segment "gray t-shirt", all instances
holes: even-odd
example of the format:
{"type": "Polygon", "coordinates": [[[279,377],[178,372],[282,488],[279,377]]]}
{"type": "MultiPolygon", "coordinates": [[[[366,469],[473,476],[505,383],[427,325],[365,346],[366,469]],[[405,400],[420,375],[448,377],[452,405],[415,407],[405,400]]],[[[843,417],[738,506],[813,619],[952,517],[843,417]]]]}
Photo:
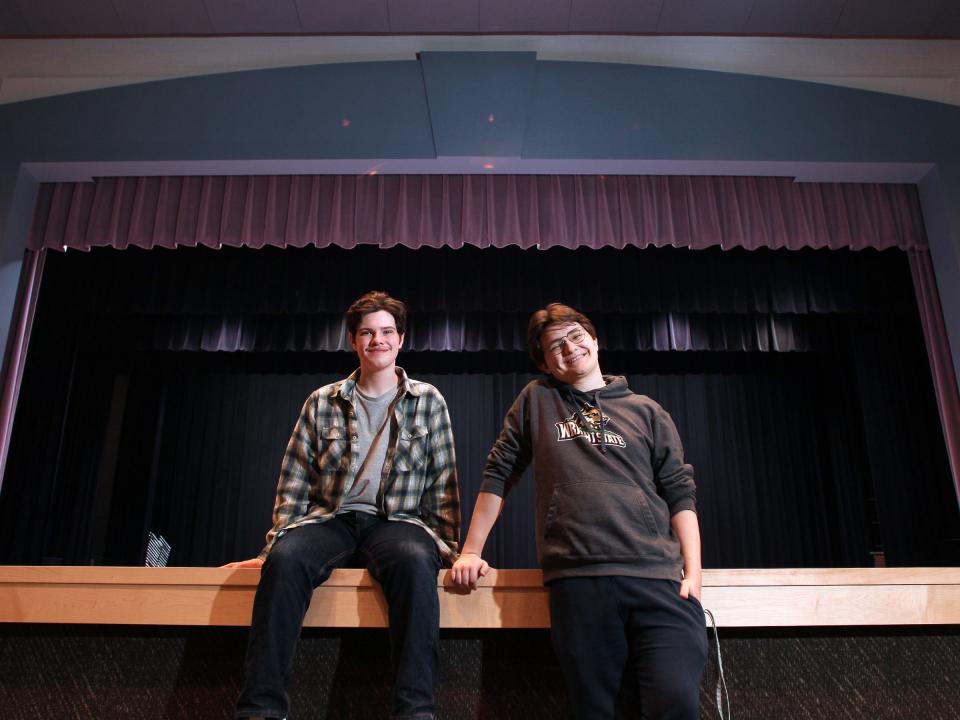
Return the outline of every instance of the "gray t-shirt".
{"type": "Polygon", "coordinates": [[[367,458],[362,474],[357,477],[352,488],[346,493],[339,512],[357,511],[372,514],[379,513],[376,500],[381,483],[382,471],[389,445],[390,433],[389,421],[387,415],[391,404],[397,393],[396,387],[378,397],[374,398],[364,395],[357,386],[354,390],[354,402],[357,420],[358,431],[356,459],[359,464],[367,458]],[[371,447],[374,437],[386,422],[386,426],[380,434],[375,446],[371,447]]]}

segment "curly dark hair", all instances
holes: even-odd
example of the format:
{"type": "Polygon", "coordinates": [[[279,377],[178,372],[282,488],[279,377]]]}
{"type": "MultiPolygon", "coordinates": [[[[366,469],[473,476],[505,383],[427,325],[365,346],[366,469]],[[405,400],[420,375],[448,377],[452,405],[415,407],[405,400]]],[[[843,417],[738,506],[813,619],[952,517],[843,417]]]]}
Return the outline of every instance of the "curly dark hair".
{"type": "Polygon", "coordinates": [[[527,331],[527,346],[529,354],[534,363],[539,367],[546,361],[540,339],[541,334],[549,325],[576,322],[596,340],[597,335],[595,328],[591,321],[583,314],[571,307],[561,303],[554,302],[533,313],[530,318],[527,331]]]}
{"type": "Polygon", "coordinates": [[[401,301],[394,298],[382,291],[371,291],[363,295],[352,303],[345,314],[348,331],[351,336],[355,335],[363,316],[382,310],[391,314],[395,321],[397,332],[402,336],[405,332],[407,313],[406,305],[401,301]]]}

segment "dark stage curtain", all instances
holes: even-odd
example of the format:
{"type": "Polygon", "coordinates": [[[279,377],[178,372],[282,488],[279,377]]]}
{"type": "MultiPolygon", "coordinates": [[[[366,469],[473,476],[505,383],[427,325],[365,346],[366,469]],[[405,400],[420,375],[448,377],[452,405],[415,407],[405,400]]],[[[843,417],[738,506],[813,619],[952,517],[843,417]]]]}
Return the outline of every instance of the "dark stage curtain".
{"type": "Polygon", "coordinates": [[[914,301],[910,285],[887,286],[877,281],[901,263],[902,253],[875,250],[787,251],[708,248],[694,252],[677,248],[575,250],[465,249],[451,250],[353,248],[258,250],[183,248],[176,251],[100,250],[51,254],[47,259],[45,293],[55,293],[63,310],[85,314],[143,316],[340,316],[347,305],[372,287],[384,287],[405,300],[412,313],[528,313],[541,306],[544,298],[563,298],[565,303],[603,313],[756,314],[826,314],[888,311],[897,313],[914,301]]]}
{"type": "MultiPolygon", "coordinates": [[[[868,564],[871,551],[884,551],[892,564],[920,565],[956,562],[956,515],[944,458],[929,452],[939,444],[909,418],[927,417],[926,430],[936,429],[935,408],[915,406],[917,386],[903,388],[894,410],[909,413],[892,423],[885,408],[871,425],[875,406],[862,407],[856,369],[829,355],[727,354],[720,363],[711,354],[611,353],[604,358],[608,371],[626,374],[632,388],[658,399],[674,416],[697,474],[705,562],[708,567],[854,566],[868,564]],[[894,461],[889,463],[890,436],[899,429],[894,461]]],[[[353,362],[348,354],[319,359],[309,368],[285,355],[253,357],[179,354],[166,356],[126,356],[117,370],[126,383],[126,407],[107,513],[95,511],[105,491],[97,477],[104,459],[105,429],[116,394],[116,377],[94,374],[71,404],[82,404],[86,412],[69,414],[59,472],[48,461],[25,483],[21,474],[9,476],[1,509],[4,562],[138,564],[146,529],[162,533],[174,546],[173,564],[212,565],[258,553],[269,525],[276,475],[290,429],[308,392],[349,372],[353,362]]],[[[484,458],[517,391],[534,376],[523,370],[523,356],[490,355],[461,365],[459,356],[407,353],[404,362],[416,376],[437,386],[449,401],[456,438],[466,522],[479,487],[484,458]]],[[[532,524],[533,484],[527,478],[509,498],[506,511],[486,550],[490,560],[500,567],[533,567],[536,561],[532,524]]],[[[103,367],[106,359],[97,357],[89,366],[103,367]]]]}
{"type": "MultiPolygon", "coordinates": [[[[796,316],[827,326],[821,344],[790,352],[731,352],[728,346],[697,352],[645,352],[635,336],[622,336],[601,352],[605,372],[626,375],[635,391],[652,395],[672,413],[697,472],[705,564],[709,567],[858,566],[882,551],[892,565],[930,565],[960,563],[958,519],[904,254],[898,252],[808,252],[808,264],[786,271],[777,302],[793,304],[796,316]],[[817,274],[834,257],[844,271],[830,270],[817,274]]],[[[160,346],[139,346],[124,335],[105,339],[101,325],[136,320],[149,338],[170,308],[143,285],[124,296],[108,280],[124,276],[122,261],[140,262],[134,253],[93,254],[52,255],[42,290],[0,504],[0,561],[8,563],[139,564],[147,529],[162,533],[173,544],[172,564],[213,565],[257,553],[268,525],[279,463],[292,425],[308,392],[353,370],[355,360],[349,352],[172,352],[160,346]]],[[[522,337],[524,312],[552,299],[564,281],[584,291],[582,308],[601,319],[628,321],[654,306],[665,314],[691,315],[690,295],[702,297],[698,314],[755,318],[777,316],[769,291],[757,291],[765,305],[744,303],[745,287],[770,288],[764,274],[780,262],[774,251],[712,253],[646,250],[654,264],[683,269],[656,279],[656,294],[647,283],[618,285],[615,295],[594,289],[597,251],[562,252],[560,260],[535,251],[531,274],[542,283],[507,285],[486,310],[513,337],[522,337]],[[711,265],[735,255],[739,274],[725,280],[711,265]],[[717,287],[682,292],[689,279],[713,276],[717,287]],[[505,307],[508,294],[516,292],[524,304],[505,307]]],[[[413,376],[434,383],[447,397],[455,428],[466,525],[480,481],[483,460],[516,393],[534,374],[515,344],[490,342],[490,347],[458,352],[404,351],[400,360],[413,376]]],[[[534,567],[533,486],[528,480],[516,490],[486,552],[499,567],[534,567]]],[[[278,283],[265,273],[262,293],[237,257],[196,250],[200,266],[222,256],[241,269],[205,295],[185,291],[181,297],[202,298],[209,314],[218,288],[233,287],[237,297],[260,296],[280,319],[301,303],[305,285],[278,283]]],[[[475,283],[472,268],[452,259],[440,281],[412,297],[411,331],[424,317],[472,317],[462,304],[469,293],[450,290],[475,283]]],[[[361,258],[383,264],[365,267],[374,278],[402,277],[407,250],[361,258]]],[[[203,287],[186,251],[172,268],[189,288],[203,287]]],[[[291,254],[297,272],[313,257],[291,254]]],[[[505,268],[521,261],[509,252],[500,259],[505,268]]],[[[625,250],[624,263],[644,264],[625,250]]]]}
{"type": "Polygon", "coordinates": [[[911,287],[877,282],[895,263],[890,254],[871,251],[787,252],[710,249],[693,253],[682,250],[523,251],[513,248],[493,252],[466,248],[457,251],[365,250],[203,250],[103,252],[51,256],[48,262],[46,292],[54,295],[60,311],[87,322],[86,346],[121,350],[263,352],[350,351],[341,310],[369,287],[386,287],[407,301],[414,316],[407,333],[406,349],[429,351],[525,350],[525,323],[531,311],[557,298],[590,312],[607,350],[792,351],[826,350],[834,344],[838,317],[854,313],[915,311],[911,287]]]}

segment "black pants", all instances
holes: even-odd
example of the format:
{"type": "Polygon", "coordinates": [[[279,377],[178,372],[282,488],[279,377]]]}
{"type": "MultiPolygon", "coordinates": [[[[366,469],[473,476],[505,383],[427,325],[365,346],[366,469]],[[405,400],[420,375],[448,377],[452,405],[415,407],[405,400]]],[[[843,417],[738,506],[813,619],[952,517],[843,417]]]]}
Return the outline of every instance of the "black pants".
{"type": "Polygon", "coordinates": [[[699,716],[699,686],[707,655],[707,640],[702,605],[692,597],[686,600],[679,596],[679,584],[673,581],[615,576],[562,578],[550,583],[551,637],[564,677],[574,716],[579,720],[605,720],[614,718],[617,698],[627,666],[635,674],[639,688],[642,716],[648,720],[696,720],[699,716]]]}
{"type": "Polygon", "coordinates": [[[389,521],[374,515],[350,512],[320,524],[309,524],[290,530],[276,540],[264,564],[255,599],[245,667],[245,685],[237,704],[237,717],[259,716],[286,717],[288,710],[287,688],[296,644],[313,589],[327,579],[334,568],[350,563],[356,555],[381,585],[387,600],[392,662],[395,675],[391,718],[432,718],[434,709],[434,693],[439,673],[439,608],[436,577],[441,563],[436,543],[422,527],[406,522],[389,521]]]}

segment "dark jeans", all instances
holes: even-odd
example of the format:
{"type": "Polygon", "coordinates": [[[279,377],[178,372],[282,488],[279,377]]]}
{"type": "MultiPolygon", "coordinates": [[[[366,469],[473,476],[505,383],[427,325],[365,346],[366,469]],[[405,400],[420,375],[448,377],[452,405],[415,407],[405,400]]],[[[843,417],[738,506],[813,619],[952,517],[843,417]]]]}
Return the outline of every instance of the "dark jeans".
{"type": "Polygon", "coordinates": [[[276,540],[264,564],[255,599],[245,667],[245,684],[237,705],[237,717],[266,716],[286,717],[289,704],[287,691],[296,644],[313,589],[328,579],[332,570],[359,559],[381,585],[388,604],[391,657],[395,677],[391,713],[392,718],[433,718],[434,695],[439,673],[439,609],[436,578],[441,564],[436,543],[423,528],[406,522],[390,521],[374,515],[350,512],[323,523],[305,525],[286,532],[276,540]]]}
{"type": "Polygon", "coordinates": [[[551,637],[564,677],[574,716],[580,720],[604,720],[614,718],[617,698],[628,662],[637,679],[643,716],[649,720],[696,720],[699,716],[699,686],[707,655],[707,640],[703,611],[699,602],[692,598],[685,600],[679,596],[679,584],[673,581],[615,576],[567,578],[550,582],[551,637]]]}

